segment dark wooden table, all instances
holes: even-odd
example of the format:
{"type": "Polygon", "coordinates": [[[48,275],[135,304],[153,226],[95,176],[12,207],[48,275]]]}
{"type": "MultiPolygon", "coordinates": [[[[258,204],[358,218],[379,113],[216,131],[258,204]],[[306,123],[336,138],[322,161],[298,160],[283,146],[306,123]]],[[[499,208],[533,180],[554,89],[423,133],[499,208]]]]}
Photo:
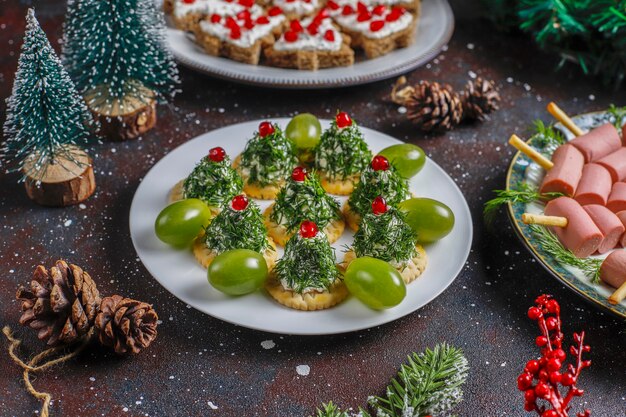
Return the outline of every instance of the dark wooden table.
{"type": "MultiPolygon", "coordinates": [[[[494,79],[501,85],[502,109],[484,124],[464,126],[443,136],[428,137],[413,129],[396,107],[384,101],[393,80],[354,88],[318,91],[271,91],[218,81],[181,67],[182,92],[170,107],[160,106],[158,127],[139,140],[125,143],[101,143],[93,144],[98,190],[82,207],[55,209],[39,207],[28,200],[15,174],[0,174],[0,324],[10,324],[25,341],[21,355],[31,355],[43,347],[29,330],[16,327],[20,307],[13,297],[18,283],[27,282],[36,264],[50,265],[56,258],[66,258],[90,271],[104,294],[119,293],[153,303],[162,320],[157,341],[143,354],[125,360],[95,348],[70,362],[38,376],[34,385],[53,394],[53,416],[308,416],[320,402],[331,400],[348,407],[363,405],[370,394],[383,394],[385,386],[409,353],[446,341],[463,349],[472,367],[463,402],[457,410],[459,416],[523,416],[521,395],[516,388],[516,378],[526,360],[538,354],[533,342],[537,331],[525,312],[538,294],[553,293],[562,303],[566,333],[587,329],[593,364],[581,377],[585,405],[598,417],[626,416],[626,335],[624,322],[603,313],[566,289],[540,267],[518,240],[502,212],[491,230],[484,226],[480,210],[493,189],[503,187],[505,170],[513,153],[505,142],[511,132],[526,133],[533,119],[551,120],[544,109],[548,100],[555,100],[572,113],[606,108],[610,103],[625,104],[622,93],[612,93],[598,82],[582,76],[575,68],[555,73],[556,58],[540,53],[524,36],[499,34],[479,15],[478,2],[453,1],[458,25],[448,48],[436,60],[409,75],[410,80],[442,80],[460,89],[471,73],[494,79]],[[152,279],[138,259],[129,238],[128,211],[137,185],[152,165],[176,146],[210,129],[247,120],[287,116],[304,110],[326,118],[338,109],[346,110],[366,126],[419,145],[458,182],[472,210],[475,232],[473,248],[464,270],[450,288],[425,308],[393,323],[357,333],[324,337],[279,336],[237,327],[206,316],[177,300],[152,279]],[[311,374],[301,377],[296,371],[297,365],[309,365],[311,374]],[[261,345],[268,339],[276,344],[269,350],[261,345]]],[[[25,11],[32,1],[0,1],[0,98],[9,96],[24,29],[25,11]]],[[[10,361],[3,340],[0,355],[0,416],[30,416],[40,404],[27,394],[20,380],[20,369],[10,361]]],[[[38,19],[57,49],[64,8],[63,0],[36,1],[38,19]]]]}

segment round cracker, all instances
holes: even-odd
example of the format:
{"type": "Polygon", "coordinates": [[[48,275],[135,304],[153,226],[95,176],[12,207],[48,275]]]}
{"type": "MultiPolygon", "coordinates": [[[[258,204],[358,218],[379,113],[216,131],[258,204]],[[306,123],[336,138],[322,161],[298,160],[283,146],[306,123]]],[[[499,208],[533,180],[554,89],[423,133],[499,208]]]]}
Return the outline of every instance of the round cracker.
{"type": "Polygon", "coordinates": [[[329,289],[322,292],[310,292],[299,294],[293,291],[285,289],[273,273],[272,273],[266,283],[266,288],[268,292],[276,301],[285,306],[291,308],[304,311],[312,311],[330,308],[338,304],[347,298],[348,294],[348,290],[342,280],[338,279],[331,285],[329,289]]]}
{"type": "MultiPolygon", "coordinates": [[[[420,244],[416,244],[417,253],[407,264],[403,269],[398,269],[405,283],[408,284],[412,282],[420,276],[426,268],[428,261],[427,255],[424,249],[420,244]]],[[[356,254],[351,248],[344,256],[344,260],[338,265],[345,271],[351,262],[356,259],[356,254]]]]}
{"type": "MultiPolygon", "coordinates": [[[[289,239],[293,236],[295,232],[291,233],[288,232],[285,226],[278,224],[270,219],[273,208],[275,204],[273,203],[264,211],[264,222],[270,236],[277,245],[284,247],[289,239]]],[[[323,230],[330,244],[336,242],[342,235],[345,229],[345,222],[341,219],[334,219],[325,226],[323,230]]]]}
{"type": "Polygon", "coordinates": [[[361,216],[352,210],[347,199],[343,206],[342,211],[347,224],[351,230],[355,232],[358,231],[361,218],[361,216]]]}
{"type": "Polygon", "coordinates": [[[338,195],[350,195],[353,191],[356,184],[359,180],[360,176],[356,175],[349,177],[343,180],[337,179],[333,180],[329,180],[325,175],[321,175],[321,185],[328,193],[338,195]]]}
{"type": "MultiPolygon", "coordinates": [[[[207,248],[202,239],[201,235],[194,241],[193,248],[193,252],[196,259],[206,270],[217,255],[217,253],[213,250],[207,248]]],[[[276,246],[272,239],[268,237],[268,243],[270,247],[266,249],[263,255],[267,264],[268,271],[271,271],[274,267],[276,263],[278,255],[276,250],[276,246]]]]}
{"type": "Polygon", "coordinates": [[[172,188],[168,197],[169,204],[184,199],[184,180],[181,180],[175,184],[172,188]]]}

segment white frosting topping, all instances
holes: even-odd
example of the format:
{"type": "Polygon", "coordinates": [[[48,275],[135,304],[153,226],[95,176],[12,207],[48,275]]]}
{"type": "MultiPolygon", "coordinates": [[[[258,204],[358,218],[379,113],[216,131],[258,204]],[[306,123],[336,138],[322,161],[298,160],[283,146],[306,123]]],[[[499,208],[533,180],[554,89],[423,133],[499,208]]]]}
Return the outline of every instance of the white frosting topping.
{"type": "Polygon", "coordinates": [[[232,36],[232,29],[226,25],[227,20],[232,16],[225,16],[221,18],[219,22],[214,22],[209,18],[205,19],[200,22],[200,29],[204,32],[222,40],[243,48],[248,48],[254,45],[260,39],[269,34],[284,21],[285,17],[282,13],[274,16],[265,15],[261,8],[256,5],[249,9],[251,13],[250,18],[254,25],[250,28],[245,27],[245,19],[242,18],[232,17],[236,22],[239,28],[239,37],[232,36]],[[258,23],[257,19],[261,17],[266,18],[269,23],[258,23]]]}
{"type": "Polygon", "coordinates": [[[285,39],[284,32],[274,45],[274,49],[282,51],[306,50],[325,51],[336,51],[340,49],[342,44],[342,36],[332,24],[330,19],[326,18],[321,21],[315,34],[311,34],[307,29],[314,19],[311,17],[301,21],[301,25],[304,30],[298,33],[298,37],[296,41],[290,42],[285,39]],[[325,37],[326,31],[333,31],[333,39],[330,40],[325,37]]]}
{"type": "Polygon", "coordinates": [[[345,5],[349,5],[356,8],[357,4],[359,1],[369,7],[382,4],[383,5],[387,5],[406,4],[410,2],[407,0],[332,0],[338,5],[342,7],[345,5]]]}
{"type": "Polygon", "coordinates": [[[319,8],[319,0],[274,0],[273,4],[279,7],[287,13],[291,13],[296,14],[300,16],[307,15],[312,13],[319,8]]]}
{"type": "Polygon", "coordinates": [[[359,22],[360,13],[355,8],[353,13],[344,15],[341,8],[332,13],[334,18],[337,23],[346,28],[353,31],[362,33],[366,37],[374,39],[381,39],[403,30],[410,26],[414,19],[413,15],[405,10],[403,14],[399,16],[396,20],[390,21],[387,20],[388,16],[394,13],[392,8],[386,7],[381,15],[373,13],[374,7],[368,7],[369,18],[359,22]],[[382,25],[376,30],[371,30],[377,25],[382,25]]]}
{"type": "MultiPolygon", "coordinates": [[[[181,0],[176,0],[174,8],[174,15],[179,18],[191,13],[199,13],[207,15],[217,14],[221,16],[233,16],[249,7],[240,4],[236,1],[210,0],[196,0],[191,3],[187,3],[181,0]]],[[[262,13],[262,9],[259,5],[254,5],[248,9],[254,13],[262,13]]]]}

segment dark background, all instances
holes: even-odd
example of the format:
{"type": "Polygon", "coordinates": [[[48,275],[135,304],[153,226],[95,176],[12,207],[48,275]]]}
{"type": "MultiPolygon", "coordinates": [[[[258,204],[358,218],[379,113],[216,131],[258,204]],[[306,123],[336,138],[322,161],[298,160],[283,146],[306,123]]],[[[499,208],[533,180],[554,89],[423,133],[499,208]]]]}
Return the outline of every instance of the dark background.
{"type": "MultiPolygon", "coordinates": [[[[503,211],[491,229],[484,227],[481,212],[483,202],[491,196],[491,190],[504,187],[505,171],[513,153],[505,143],[512,131],[525,136],[533,119],[551,120],[544,107],[552,99],[572,114],[605,108],[611,103],[626,105],[622,91],[614,92],[571,67],[556,73],[558,58],[538,51],[523,35],[498,33],[481,15],[479,2],[454,0],[457,28],[447,50],[426,66],[409,74],[410,81],[440,80],[461,89],[471,73],[496,80],[501,87],[502,109],[484,124],[466,125],[443,136],[427,137],[413,128],[391,103],[386,102],[393,80],[353,88],[316,91],[271,91],[214,80],[181,67],[182,92],[169,107],[159,106],[159,125],[141,139],[126,143],[102,143],[93,145],[98,189],[85,205],[58,209],[39,207],[29,201],[15,174],[0,173],[0,324],[10,324],[25,341],[21,355],[31,355],[43,347],[31,331],[17,327],[20,306],[14,299],[16,284],[26,282],[37,263],[49,265],[59,257],[83,266],[96,279],[103,294],[118,293],[153,303],[162,320],[157,341],[138,357],[122,359],[96,348],[37,377],[34,385],[53,394],[52,415],[62,416],[308,416],[321,401],[332,400],[346,407],[363,405],[370,394],[384,394],[384,388],[409,353],[446,341],[463,349],[471,365],[464,401],[457,410],[459,416],[524,416],[522,396],[516,389],[516,378],[526,361],[538,354],[533,342],[537,332],[525,312],[536,296],[545,292],[554,294],[562,303],[565,333],[586,329],[594,365],[583,372],[580,382],[586,396],[574,401],[591,409],[594,416],[626,416],[626,335],[624,322],[606,314],[577,297],[542,269],[517,239],[503,211]],[[176,146],[210,129],[247,120],[285,116],[307,111],[326,118],[338,109],[347,111],[362,124],[419,145],[454,178],[463,191],[473,212],[475,234],[473,248],[463,272],[444,294],[419,311],[390,324],[357,333],[324,337],[277,336],[230,325],[195,311],[174,298],[152,279],[136,256],[128,232],[128,212],[137,184],[153,164],[176,146]],[[309,376],[298,376],[296,365],[310,365],[309,376]],[[260,342],[274,340],[276,347],[264,350],[260,342]]],[[[9,96],[23,34],[26,8],[35,4],[39,20],[57,50],[65,2],[58,0],[33,2],[0,0],[0,98],[9,96]]],[[[10,361],[3,340],[0,355],[0,416],[30,416],[40,404],[25,392],[19,368],[10,361]]],[[[5,105],[0,103],[0,120],[4,120],[5,105]]]]}

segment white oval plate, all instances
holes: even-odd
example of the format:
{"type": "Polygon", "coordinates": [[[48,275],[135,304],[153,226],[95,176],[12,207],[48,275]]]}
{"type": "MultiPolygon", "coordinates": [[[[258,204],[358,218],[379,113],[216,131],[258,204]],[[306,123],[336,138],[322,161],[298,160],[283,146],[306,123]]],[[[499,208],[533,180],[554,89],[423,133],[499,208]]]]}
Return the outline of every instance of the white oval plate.
{"type": "MultiPolygon", "coordinates": [[[[353,297],[333,308],[321,311],[305,312],[287,308],[277,303],[263,290],[242,297],[230,297],[212,288],[207,281],[206,272],[196,261],[190,250],[176,250],[160,242],[154,233],[154,222],[158,214],[167,204],[167,195],[174,184],[188,175],[198,161],[212,147],[221,145],[232,158],[243,150],[247,140],[258,127],[260,120],[227,126],[201,135],[180,146],[167,155],[150,170],[140,184],[134,196],[130,212],[130,231],[132,240],[140,259],[157,281],[180,300],[205,313],[228,322],[250,328],[274,333],[308,335],[331,334],[360,330],[390,322],[413,312],[433,300],[452,283],[463,267],[469,253],[472,241],[472,223],[469,209],[461,192],[454,182],[436,163],[428,159],[423,169],[410,183],[410,190],[418,195],[437,199],[448,205],[454,212],[456,219],[455,227],[448,236],[437,243],[425,246],[430,261],[423,275],[407,287],[407,296],[400,305],[382,312],[371,310],[353,297]]],[[[401,142],[385,134],[366,128],[362,128],[366,140],[373,152],[401,142]]],[[[343,259],[343,248],[351,243],[353,234],[348,231],[334,245],[339,262],[343,259]]],[[[264,210],[271,202],[256,200],[264,210]]],[[[290,119],[275,119],[283,127],[290,119]]],[[[325,129],[330,121],[321,121],[325,129]]]]}
{"type": "Polygon", "coordinates": [[[284,69],[260,65],[256,66],[238,62],[225,58],[207,55],[202,49],[189,39],[186,33],[171,27],[167,28],[167,41],[170,49],[176,59],[182,64],[212,76],[247,84],[278,88],[315,88],[338,87],[363,84],[390,78],[410,71],[434,58],[450,39],[454,29],[454,17],[447,0],[423,0],[422,8],[415,43],[407,47],[393,51],[385,56],[369,60],[362,60],[349,67],[328,68],[315,71],[288,69],[284,69]]]}

